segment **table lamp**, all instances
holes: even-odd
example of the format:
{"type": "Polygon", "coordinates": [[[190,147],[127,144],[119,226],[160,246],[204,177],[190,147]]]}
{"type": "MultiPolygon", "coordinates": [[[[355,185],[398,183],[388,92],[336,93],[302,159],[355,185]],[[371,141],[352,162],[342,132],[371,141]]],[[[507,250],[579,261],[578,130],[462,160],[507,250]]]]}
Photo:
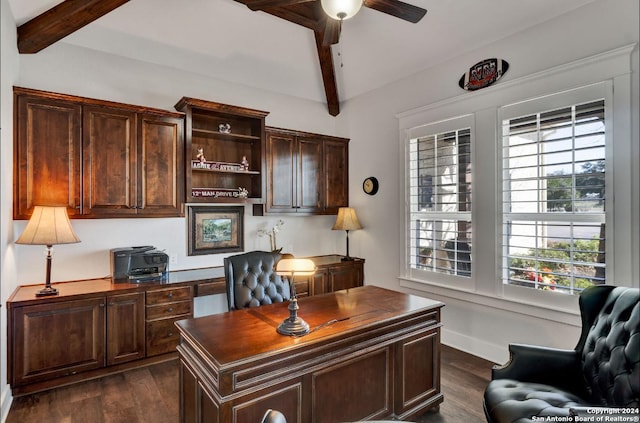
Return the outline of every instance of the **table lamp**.
{"type": "Polygon", "coordinates": [[[281,259],[276,266],[276,273],[282,276],[286,276],[289,280],[291,291],[291,296],[288,307],[290,314],[277,328],[277,332],[283,335],[296,336],[305,334],[309,332],[309,326],[304,320],[297,316],[297,312],[299,308],[295,288],[295,283],[294,279],[296,275],[305,276],[310,276],[314,274],[316,270],[315,263],[309,259],[293,259],[281,259]]]}
{"type": "Polygon", "coordinates": [[[35,206],[33,212],[27,225],[19,238],[15,241],[17,244],[38,245],[45,245],[47,254],[46,259],[46,280],[45,287],[36,293],[36,297],[45,296],[58,295],[58,290],[51,285],[52,246],[58,244],[76,243],[80,241],[74,231],[67,214],[66,207],[40,206],[35,206]]]}
{"type": "Polygon", "coordinates": [[[334,230],[346,230],[346,257],[343,257],[342,260],[353,260],[349,254],[349,230],[357,230],[362,228],[359,222],[358,218],[354,209],[349,207],[342,207],[338,209],[338,214],[336,220],[332,228],[334,230]]]}

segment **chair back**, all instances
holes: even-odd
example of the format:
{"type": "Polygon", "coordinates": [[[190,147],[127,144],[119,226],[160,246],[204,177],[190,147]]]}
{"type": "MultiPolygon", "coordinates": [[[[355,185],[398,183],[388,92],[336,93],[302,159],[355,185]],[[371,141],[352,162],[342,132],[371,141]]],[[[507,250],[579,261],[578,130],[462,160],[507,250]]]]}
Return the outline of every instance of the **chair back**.
{"type": "Polygon", "coordinates": [[[231,310],[253,307],[280,302],[290,299],[290,289],[288,280],[275,273],[275,266],[282,256],[278,252],[254,251],[247,253],[231,256],[224,259],[224,266],[228,307],[231,310]]]}
{"type": "Polygon", "coordinates": [[[631,407],[638,407],[640,394],[640,319],[639,290],[635,288],[604,286],[596,286],[585,289],[579,298],[583,323],[583,334],[577,348],[581,348],[582,366],[588,392],[593,403],[604,406],[631,407]]]}

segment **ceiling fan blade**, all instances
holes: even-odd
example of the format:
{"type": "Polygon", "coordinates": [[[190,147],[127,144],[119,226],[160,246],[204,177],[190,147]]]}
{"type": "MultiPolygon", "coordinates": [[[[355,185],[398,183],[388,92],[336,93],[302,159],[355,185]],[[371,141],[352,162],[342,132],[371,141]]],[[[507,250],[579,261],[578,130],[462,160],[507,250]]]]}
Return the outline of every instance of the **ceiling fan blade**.
{"type": "Polygon", "coordinates": [[[427,10],[398,0],[364,0],[364,5],[372,9],[391,15],[409,22],[416,23],[421,20],[423,16],[427,13],[427,10]]]}
{"type": "Polygon", "coordinates": [[[323,35],[323,46],[328,46],[339,43],[339,41],[341,30],[341,21],[333,19],[327,17],[325,20],[324,30],[322,31],[323,35]]]}
{"type": "Polygon", "coordinates": [[[314,0],[253,0],[245,2],[247,6],[253,11],[279,7],[284,7],[297,4],[309,2],[314,0]]]}

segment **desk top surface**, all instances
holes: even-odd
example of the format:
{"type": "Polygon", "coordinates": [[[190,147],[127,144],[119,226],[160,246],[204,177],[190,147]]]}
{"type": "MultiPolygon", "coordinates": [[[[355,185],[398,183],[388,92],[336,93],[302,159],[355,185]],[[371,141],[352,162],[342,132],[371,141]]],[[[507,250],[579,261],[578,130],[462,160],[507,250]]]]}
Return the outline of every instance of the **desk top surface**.
{"type": "Polygon", "coordinates": [[[298,337],[283,336],[277,333],[276,328],[289,314],[287,302],[246,309],[179,321],[177,325],[183,336],[196,345],[221,367],[252,358],[279,353],[332,338],[344,337],[357,332],[406,318],[410,315],[431,313],[441,308],[444,303],[369,285],[361,287],[300,299],[298,315],[308,323],[311,329],[309,334],[298,337]]]}

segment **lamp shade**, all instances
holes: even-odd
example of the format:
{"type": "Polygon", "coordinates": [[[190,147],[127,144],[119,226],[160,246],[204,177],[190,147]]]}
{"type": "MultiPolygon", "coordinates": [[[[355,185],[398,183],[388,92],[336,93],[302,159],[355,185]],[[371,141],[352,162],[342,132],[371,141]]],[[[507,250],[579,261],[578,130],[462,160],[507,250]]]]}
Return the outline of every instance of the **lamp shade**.
{"type": "Polygon", "coordinates": [[[349,207],[342,207],[338,209],[338,214],[336,220],[332,228],[334,230],[356,230],[362,228],[359,221],[354,209],[349,207]]]}
{"type": "Polygon", "coordinates": [[[300,276],[311,276],[316,272],[316,268],[315,264],[312,260],[308,259],[281,259],[277,264],[276,269],[276,273],[282,276],[289,276],[293,275],[300,276]]]}
{"type": "Polygon", "coordinates": [[[321,0],[321,5],[326,14],[333,19],[337,20],[341,20],[348,19],[354,16],[360,9],[363,3],[363,0],[321,0]]]}
{"type": "Polygon", "coordinates": [[[40,206],[35,206],[33,213],[25,229],[16,241],[17,244],[41,245],[50,245],[74,243],[81,242],[75,233],[68,217],[66,207],[40,206]]]}

